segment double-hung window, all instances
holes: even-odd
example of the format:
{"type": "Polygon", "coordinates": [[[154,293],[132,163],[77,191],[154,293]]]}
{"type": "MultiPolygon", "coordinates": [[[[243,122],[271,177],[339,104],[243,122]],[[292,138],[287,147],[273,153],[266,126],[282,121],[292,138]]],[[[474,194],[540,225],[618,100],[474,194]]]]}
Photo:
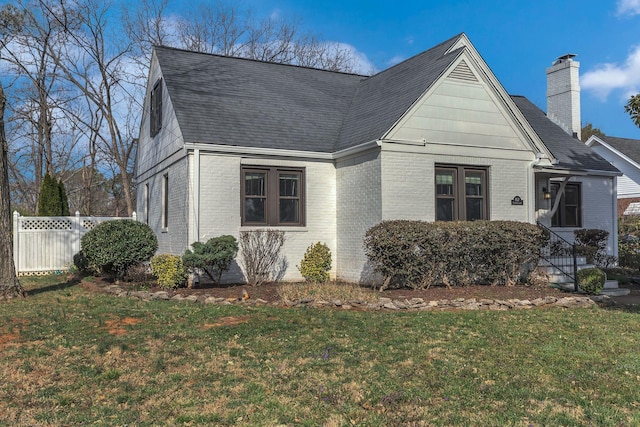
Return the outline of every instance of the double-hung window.
{"type": "Polygon", "coordinates": [[[295,168],[257,167],[242,167],[242,225],[273,226],[304,226],[304,170],[295,168]]]}
{"type": "MultiPolygon", "coordinates": [[[[581,200],[581,188],[580,183],[567,183],[561,196],[558,208],[552,218],[552,227],[582,227],[581,200]]],[[[551,191],[551,206],[554,206],[560,186],[560,183],[550,183],[551,191]]]]}
{"type": "Polygon", "coordinates": [[[436,207],[436,221],[449,221],[464,220],[468,221],[489,219],[487,173],[487,168],[460,166],[445,166],[436,166],[435,181],[436,207]]]}

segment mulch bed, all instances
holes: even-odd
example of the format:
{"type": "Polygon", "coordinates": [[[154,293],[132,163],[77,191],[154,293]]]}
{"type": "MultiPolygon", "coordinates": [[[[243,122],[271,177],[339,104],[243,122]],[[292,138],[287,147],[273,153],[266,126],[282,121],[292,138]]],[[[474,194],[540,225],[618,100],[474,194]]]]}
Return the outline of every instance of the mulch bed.
{"type": "MultiPolygon", "coordinates": [[[[381,291],[371,290],[377,296],[390,298],[395,300],[400,299],[422,298],[426,301],[453,300],[459,298],[470,298],[502,300],[516,299],[521,300],[532,300],[549,296],[560,298],[567,296],[567,292],[549,287],[499,286],[478,285],[456,288],[448,288],[444,286],[435,286],[428,289],[415,290],[411,289],[393,289],[381,291]]],[[[196,295],[205,295],[221,298],[241,298],[245,289],[252,299],[261,299],[271,303],[280,300],[277,283],[269,283],[256,287],[240,284],[220,285],[202,284],[198,287],[193,289],[181,288],[169,291],[170,295],[179,294],[183,296],[196,295]]],[[[87,289],[102,292],[104,286],[115,283],[111,280],[100,277],[95,277],[90,281],[82,280],[82,286],[87,289]]],[[[137,289],[143,288],[151,293],[164,290],[154,286],[143,286],[139,284],[128,282],[120,282],[119,286],[126,288],[137,289]]]]}

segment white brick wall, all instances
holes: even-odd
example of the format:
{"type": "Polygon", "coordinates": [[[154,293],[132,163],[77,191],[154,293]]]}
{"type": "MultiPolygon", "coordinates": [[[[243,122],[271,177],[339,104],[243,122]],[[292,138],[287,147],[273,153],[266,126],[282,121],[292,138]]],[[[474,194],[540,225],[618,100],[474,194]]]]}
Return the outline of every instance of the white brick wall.
{"type": "MultiPolygon", "coordinates": [[[[571,178],[569,182],[582,182],[582,195],[582,228],[591,229],[599,229],[609,231],[609,241],[607,247],[607,252],[617,256],[617,205],[613,196],[614,192],[614,179],[605,177],[581,177],[579,178],[571,178]]],[[[570,242],[574,241],[574,231],[578,228],[564,227],[554,227],[553,231],[557,233],[570,242]]],[[[542,223],[550,226],[550,218],[540,218],[542,223]]]]}
{"type": "Polygon", "coordinates": [[[434,177],[436,164],[444,164],[478,166],[487,166],[489,171],[489,215],[492,220],[506,220],[527,221],[527,178],[529,161],[496,159],[462,156],[423,154],[387,151],[382,151],[382,216],[384,220],[395,219],[412,219],[430,221],[435,221],[435,190],[434,177]],[[516,195],[524,200],[524,206],[512,205],[511,201],[516,195]]]}
{"type": "MultiPolygon", "coordinates": [[[[154,231],[158,239],[158,253],[182,254],[187,246],[188,224],[188,204],[186,188],[188,184],[187,175],[187,159],[183,157],[182,159],[164,168],[158,167],[154,174],[150,176],[145,180],[138,183],[138,211],[142,214],[144,210],[144,184],[149,184],[149,225],[154,231]],[[168,226],[165,230],[162,226],[162,180],[167,173],[169,182],[168,195],[169,201],[168,226]]],[[[145,219],[140,215],[141,220],[145,219]]]]}
{"type": "MultiPolygon", "coordinates": [[[[327,244],[331,251],[333,260],[331,275],[335,278],[337,249],[336,238],[336,173],[332,162],[313,162],[265,159],[253,159],[202,153],[201,157],[200,170],[201,191],[200,195],[199,228],[200,241],[205,241],[212,237],[229,234],[239,238],[240,231],[246,230],[270,228],[285,231],[285,241],[283,253],[287,265],[282,280],[289,281],[302,279],[297,266],[303,257],[307,247],[318,241],[327,244]],[[302,227],[241,227],[241,200],[240,196],[241,165],[305,167],[305,177],[306,225],[302,227]]],[[[245,280],[240,267],[236,264],[222,280],[228,282],[245,280]]],[[[190,200],[194,200],[193,187],[190,191],[190,200]]],[[[190,221],[196,221],[195,212],[190,221]]]]}
{"type": "Polygon", "coordinates": [[[580,139],[581,127],[580,97],[579,74],[579,62],[570,59],[557,63],[547,69],[547,114],[550,119],[562,127],[571,136],[575,131],[580,139]]]}
{"type": "Polygon", "coordinates": [[[338,277],[345,280],[355,282],[371,282],[375,278],[364,254],[363,239],[366,232],[369,228],[379,223],[382,218],[381,203],[381,154],[377,151],[351,158],[341,160],[337,162],[337,216],[338,220],[337,231],[338,277]]]}

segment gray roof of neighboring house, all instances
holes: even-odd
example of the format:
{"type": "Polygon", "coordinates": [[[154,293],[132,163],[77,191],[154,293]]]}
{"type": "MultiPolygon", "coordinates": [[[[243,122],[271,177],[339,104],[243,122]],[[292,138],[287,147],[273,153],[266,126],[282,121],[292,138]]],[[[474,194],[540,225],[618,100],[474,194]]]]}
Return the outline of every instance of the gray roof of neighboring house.
{"type": "Polygon", "coordinates": [[[548,119],[545,113],[526,98],[522,96],[511,96],[512,99],[548,149],[559,162],[554,167],[562,169],[592,171],[598,171],[618,173],[619,171],[605,159],[600,156],[582,142],[566,133],[563,129],[548,119]]]}
{"type": "Polygon", "coordinates": [[[635,162],[640,164],[640,140],[636,139],[622,138],[608,136],[598,137],[605,142],[618,151],[622,153],[628,157],[635,162]]]}

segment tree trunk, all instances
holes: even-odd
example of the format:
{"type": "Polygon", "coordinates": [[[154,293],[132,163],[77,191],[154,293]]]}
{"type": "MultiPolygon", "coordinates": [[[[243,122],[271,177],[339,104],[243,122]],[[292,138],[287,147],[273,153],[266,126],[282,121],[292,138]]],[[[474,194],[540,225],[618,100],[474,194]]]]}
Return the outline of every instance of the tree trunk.
{"type": "Polygon", "coordinates": [[[13,254],[13,249],[12,228],[9,185],[8,176],[8,146],[4,129],[4,115],[6,100],[2,85],[0,82],[0,141],[2,158],[0,164],[0,299],[9,299],[20,296],[21,297],[25,296],[24,291],[16,275],[13,254]]]}

